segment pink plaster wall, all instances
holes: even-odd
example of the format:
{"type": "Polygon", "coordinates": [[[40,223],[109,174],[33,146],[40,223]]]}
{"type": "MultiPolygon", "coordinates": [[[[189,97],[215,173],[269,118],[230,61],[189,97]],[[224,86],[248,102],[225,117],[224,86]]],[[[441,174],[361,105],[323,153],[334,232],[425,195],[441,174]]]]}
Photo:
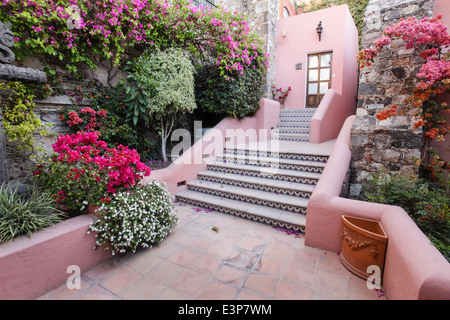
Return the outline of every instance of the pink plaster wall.
{"type": "Polygon", "coordinates": [[[306,245],[339,253],[341,244],[341,215],[347,215],[380,221],[388,237],[388,241],[383,279],[383,285],[388,299],[402,299],[406,300],[427,299],[450,300],[450,265],[440,252],[435,248],[403,209],[399,207],[347,199],[339,197],[342,185],[351,159],[350,140],[350,133],[355,116],[351,116],[346,120],[335,144],[334,148],[320,179],[308,203],[307,212],[305,241],[306,245]]]}
{"type": "Polygon", "coordinates": [[[224,147],[228,144],[232,145],[258,141],[266,141],[270,139],[271,129],[275,129],[279,121],[279,114],[280,106],[277,101],[266,99],[261,99],[260,104],[260,108],[253,117],[247,117],[241,120],[228,117],[224,119],[212,129],[206,132],[202,139],[196,142],[191,148],[186,151],[168,167],[164,169],[153,171],[151,175],[143,180],[142,183],[154,179],[166,182],[169,192],[174,195],[186,189],[186,185],[178,185],[183,181],[188,182],[197,179],[197,173],[207,169],[207,163],[214,160],[216,153],[222,153],[224,147]]]}
{"type": "MultiPolygon", "coordinates": [[[[348,96],[350,103],[348,107],[351,112],[355,112],[355,101],[357,86],[358,67],[356,61],[356,56],[358,49],[358,32],[346,4],[308,13],[305,13],[285,19],[278,20],[276,30],[277,37],[276,44],[276,86],[285,89],[291,85],[292,90],[285,102],[285,108],[305,108],[307,55],[313,53],[333,51],[332,66],[332,83],[331,88],[343,95],[348,96]],[[323,29],[321,42],[318,39],[316,28],[321,20],[323,29]],[[302,70],[296,70],[295,68],[296,63],[302,63],[302,70]],[[283,39],[282,33],[286,35],[283,39]]],[[[344,115],[348,115],[347,110],[344,115]]],[[[343,116],[344,121],[347,118],[343,116]]]]}
{"type": "Polygon", "coordinates": [[[30,237],[22,236],[9,243],[0,246],[0,300],[22,300],[35,299],[52,290],[64,284],[72,273],[67,273],[67,267],[71,265],[77,265],[83,273],[111,257],[111,253],[103,250],[94,250],[95,242],[95,234],[87,234],[88,227],[93,220],[92,216],[82,215],[57,224],[53,226],[35,233],[30,237]]]}

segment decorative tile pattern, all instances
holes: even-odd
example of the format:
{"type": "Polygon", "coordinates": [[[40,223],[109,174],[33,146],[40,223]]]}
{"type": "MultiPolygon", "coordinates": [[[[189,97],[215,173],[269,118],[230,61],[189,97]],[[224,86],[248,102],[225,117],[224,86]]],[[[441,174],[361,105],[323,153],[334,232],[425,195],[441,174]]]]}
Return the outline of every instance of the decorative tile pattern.
{"type": "Polygon", "coordinates": [[[182,197],[177,195],[177,200],[196,206],[198,206],[224,213],[228,214],[253,221],[267,224],[278,228],[295,231],[299,233],[305,233],[305,226],[294,225],[277,220],[259,216],[254,215],[234,209],[228,208],[223,207],[219,204],[214,205],[200,201],[182,197]]]}
{"type": "Polygon", "coordinates": [[[249,188],[249,189],[265,191],[276,193],[293,196],[305,198],[309,198],[311,196],[311,192],[291,189],[285,188],[281,188],[265,185],[248,182],[244,182],[236,180],[231,179],[227,179],[226,177],[221,178],[217,177],[213,177],[200,174],[197,176],[202,180],[213,182],[226,184],[234,186],[249,188]]]}
{"type": "Polygon", "coordinates": [[[191,190],[208,194],[225,198],[233,200],[236,200],[254,204],[265,206],[273,208],[280,209],[287,211],[306,215],[306,207],[296,206],[274,201],[275,200],[264,199],[260,199],[241,194],[237,194],[224,191],[210,189],[208,188],[196,186],[189,186],[189,190],[191,190]]]}

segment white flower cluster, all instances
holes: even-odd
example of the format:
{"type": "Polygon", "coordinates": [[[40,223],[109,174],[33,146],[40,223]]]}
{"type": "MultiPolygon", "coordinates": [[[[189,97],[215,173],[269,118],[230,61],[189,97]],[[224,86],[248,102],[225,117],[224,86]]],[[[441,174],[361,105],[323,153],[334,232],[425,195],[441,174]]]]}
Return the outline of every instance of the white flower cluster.
{"type": "Polygon", "coordinates": [[[111,246],[112,254],[125,252],[128,250],[135,252],[139,246],[144,247],[151,247],[152,245],[161,243],[169,234],[172,228],[176,225],[178,218],[175,214],[175,207],[173,202],[173,198],[168,191],[164,182],[155,180],[145,185],[138,185],[131,189],[119,192],[112,196],[110,202],[102,205],[99,210],[101,213],[99,219],[92,222],[88,231],[96,231],[96,242],[97,246],[105,245],[107,250],[111,246]]]}

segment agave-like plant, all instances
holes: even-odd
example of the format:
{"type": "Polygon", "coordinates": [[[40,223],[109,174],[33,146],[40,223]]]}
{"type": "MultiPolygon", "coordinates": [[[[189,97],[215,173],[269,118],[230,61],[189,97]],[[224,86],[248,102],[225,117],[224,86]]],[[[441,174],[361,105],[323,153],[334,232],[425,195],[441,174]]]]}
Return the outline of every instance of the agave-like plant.
{"type": "Polygon", "coordinates": [[[21,235],[28,234],[29,236],[36,231],[48,227],[64,220],[66,214],[57,208],[57,204],[50,190],[41,189],[33,185],[25,194],[20,194],[17,187],[12,187],[10,183],[3,183],[0,187],[0,243],[5,243],[21,235]]]}

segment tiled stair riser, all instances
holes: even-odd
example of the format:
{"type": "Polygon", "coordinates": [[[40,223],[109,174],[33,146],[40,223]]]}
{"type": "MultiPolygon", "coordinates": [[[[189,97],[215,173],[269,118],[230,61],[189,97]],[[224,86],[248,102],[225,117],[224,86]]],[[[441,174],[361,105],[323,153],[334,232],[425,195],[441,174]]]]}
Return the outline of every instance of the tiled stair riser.
{"type": "Polygon", "coordinates": [[[288,230],[292,230],[301,233],[305,233],[305,226],[300,225],[296,225],[278,220],[266,217],[258,216],[248,213],[244,212],[234,209],[224,207],[219,204],[211,204],[200,201],[187,198],[181,196],[177,196],[177,200],[196,206],[202,207],[216,211],[232,215],[238,217],[253,221],[262,223],[270,225],[274,227],[280,228],[288,230]]]}
{"type": "Polygon", "coordinates": [[[210,182],[219,183],[240,187],[244,187],[249,189],[256,190],[271,192],[286,195],[298,197],[303,198],[310,198],[312,191],[302,191],[291,189],[289,189],[289,185],[287,185],[287,188],[281,188],[273,186],[269,186],[255,183],[247,182],[240,181],[231,179],[227,179],[227,177],[219,178],[221,177],[213,177],[205,175],[200,173],[198,177],[202,180],[210,182]]]}
{"type": "Polygon", "coordinates": [[[306,214],[306,207],[296,206],[274,201],[275,200],[266,200],[239,194],[223,191],[218,190],[214,190],[207,188],[196,186],[189,185],[189,190],[191,190],[208,194],[214,195],[219,197],[228,199],[241,201],[259,205],[268,207],[275,208],[292,212],[299,214],[306,214]]]}

